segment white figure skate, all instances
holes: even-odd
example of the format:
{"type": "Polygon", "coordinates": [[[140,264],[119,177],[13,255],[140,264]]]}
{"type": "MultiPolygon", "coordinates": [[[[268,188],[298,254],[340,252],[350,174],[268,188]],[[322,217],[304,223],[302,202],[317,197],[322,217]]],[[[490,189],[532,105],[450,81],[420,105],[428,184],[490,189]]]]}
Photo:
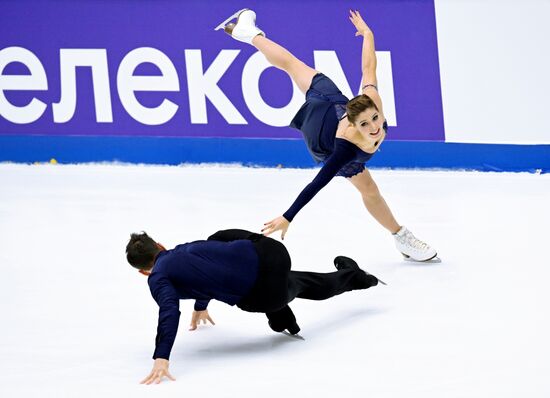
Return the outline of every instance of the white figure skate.
{"type": "Polygon", "coordinates": [[[424,242],[416,238],[404,225],[394,236],[396,248],[402,253],[405,258],[409,258],[416,261],[425,262],[434,259],[437,255],[437,251],[424,242]]]}
{"type": "Polygon", "coordinates": [[[223,28],[225,32],[235,39],[252,45],[252,39],[258,35],[261,35],[265,37],[265,33],[258,28],[255,23],[256,19],[256,14],[254,11],[245,8],[236,12],[216,27],[215,30],[219,30],[223,28]],[[237,18],[236,23],[229,22],[236,18],[237,18]]]}

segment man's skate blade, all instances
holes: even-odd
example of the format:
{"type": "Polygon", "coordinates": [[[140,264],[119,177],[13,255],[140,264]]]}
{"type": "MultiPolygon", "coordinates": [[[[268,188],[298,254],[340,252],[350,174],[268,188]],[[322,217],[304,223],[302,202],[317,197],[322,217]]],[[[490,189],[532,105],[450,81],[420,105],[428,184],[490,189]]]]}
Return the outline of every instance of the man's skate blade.
{"type": "Polygon", "coordinates": [[[228,18],[225,20],[214,29],[216,31],[222,29],[232,20],[238,17],[239,14],[246,10],[247,10],[247,7],[236,12],[228,18]]]}
{"type": "Polygon", "coordinates": [[[385,286],[388,286],[386,285],[388,284],[383,281],[377,278],[378,282],[379,283],[380,283],[385,286]]]}
{"type": "Polygon", "coordinates": [[[282,331],[281,333],[289,337],[291,337],[295,339],[302,340],[306,340],[302,336],[298,334],[294,334],[294,335],[285,330],[286,331],[282,331]]]}

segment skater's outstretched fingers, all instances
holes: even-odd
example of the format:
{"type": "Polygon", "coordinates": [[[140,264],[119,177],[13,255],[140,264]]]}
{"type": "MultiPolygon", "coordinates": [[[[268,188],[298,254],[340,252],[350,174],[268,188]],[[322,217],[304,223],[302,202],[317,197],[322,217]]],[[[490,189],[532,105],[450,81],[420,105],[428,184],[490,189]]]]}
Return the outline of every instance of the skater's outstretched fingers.
{"type": "Polygon", "coordinates": [[[143,384],[149,385],[153,383],[159,384],[164,376],[165,376],[174,382],[175,378],[169,373],[168,369],[169,365],[169,361],[165,359],[161,358],[155,359],[153,368],[149,375],[140,383],[143,384]]]}
{"type": "Polygon", "coordinates": [[[145,384],[154,376],[154,372],[151,372],[147,377],[140,382],[140,384],[145,384]]]}
{"type": "Polygon", "coordinates": [[[202,311],[194,311],[192,317],[189,330],[192,331],[196,330],[198,326],[201,322],[206,325],[208,320],[212,325],[216,325],[212,319],[209,315],[208,310],[204,310],[202,311]]]}
{"type": "Polygon", "coordinates": [[[276,231],[281,230],[281,237],[283,241],[287,231],[290,223],[282,216],[280,216],[264,224],[264,228],[260,231],[264,234],[263,235],[267,236],[276,231]]]}
{"type": "Polygon", "coordinates": [[[361,16],[359,12],[360,11],[355,10],[355,11],[350,10],[350,14],[349,18],[355,27],[357,31],[355,35],[358,36],[363,35],[366,33],[371,32],[370,28],[368,26],[361,16]]]}
{"type": "Polygon", "coordinates": [[[156,372],[154,371],[152,371],[145,379],[141,381],[141,384],[145,384],[148,385],[152,383],[152,382],[156,380],[157,376],[156,372]]]}
{"type": "Polygon", "coordinates": [[[215,324],[212,319],[209,315],[208,310],[203,310],[205,311],[198,311],[199,313],[199,321],[203,321],[201,322],[206,325],[208,320],[212,325],[216,325],[215,324]]]}
{"type": "Polygon", "coordinates": [[[168,370],[167,369],[164,373],[164,377],[165,376],[172,381],[175,381],[175,378],[170,374],[168,370]]]}
{"type": "Polygon", "coordinates": [[[189,330],[192,331],[197,329],[199,321],[199,316],[197,311],[194,311],[192,317],[189,330]]]}
{"type": "MultiPolygon", "coordinates": [[[[165,371],[161,371],[157,372],[154,378],[155,385],[156,384],[160,384],[161,380],[162,382],[163,377],[167,377],[169,379],[173,381],[175,381],[175,379],[167,370],[165,371]]],[[[145,384],[152,384],[153,382],[153,380],[150,381],[145,384]]]]}

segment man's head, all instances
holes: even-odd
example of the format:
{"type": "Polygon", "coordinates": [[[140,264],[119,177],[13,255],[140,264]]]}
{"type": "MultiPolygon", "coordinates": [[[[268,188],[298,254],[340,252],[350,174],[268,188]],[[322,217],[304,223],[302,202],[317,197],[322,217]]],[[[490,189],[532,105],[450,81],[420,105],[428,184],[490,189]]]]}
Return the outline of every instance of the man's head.
{"type": "Polygon", "coordinates": [[[150,271],[154,265],[154,261],[158,253],[165,249],[144,232],[139,234],[135,233],[131,234],[130,240],[126,247],[126,253],[127,261],[135,268],[139,269],[142,273],[150,271]]]}

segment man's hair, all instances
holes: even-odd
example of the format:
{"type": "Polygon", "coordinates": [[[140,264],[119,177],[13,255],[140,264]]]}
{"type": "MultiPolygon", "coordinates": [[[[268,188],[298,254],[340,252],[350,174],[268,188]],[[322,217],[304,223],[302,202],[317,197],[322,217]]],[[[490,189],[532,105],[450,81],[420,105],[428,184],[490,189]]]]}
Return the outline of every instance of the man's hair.
{"type": "Polygon", "coordinates": [[[366,109],[373,108],[377,111],[379,111],[379,109],[371,98],[364,94],[362,94],[355,97],[349,101],[346,105],[346,110],[348,121],[354,124],[359,114],[366,110],[366,109]]]}
{"type": "Polygon", "coordinates": [[[154,240],[144,232],[139,233],[141,234],[133,233],[131,235],[130,240],[126,247],[126,257],[128,262],[134,267],[138,269],[145,270],[149,269],[157,254],[161,251],[154,240]]]}

